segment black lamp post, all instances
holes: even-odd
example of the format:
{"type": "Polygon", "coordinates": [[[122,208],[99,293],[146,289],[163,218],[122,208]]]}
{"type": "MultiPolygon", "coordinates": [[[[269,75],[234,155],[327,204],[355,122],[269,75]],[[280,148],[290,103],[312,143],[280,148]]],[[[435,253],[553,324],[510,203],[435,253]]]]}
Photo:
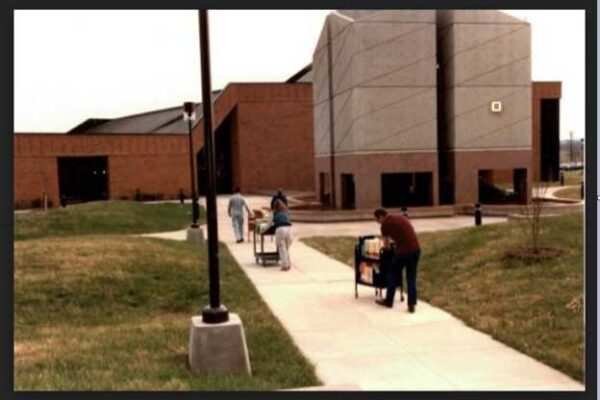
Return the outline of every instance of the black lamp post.
{"type": "Polygon", "coordinates": [[[194,158],[192,132],[192,123],[196,118],[194,110],[194,102],[185,102],[183,106],[184,110],[184,120],[188,120],[188,130],[189,152],[190,175],[191,183],[190,189],[192,201],[192,228],[198,228],[199,208],[195,180],[194,158]]]}
{"type": "Polygon", "coordinates": [[[204,135],[204,144],[207,173],[207,194],[206,198],[207,212],[208,244],[209,268],[209,284],[210,304],[203,309],[202,317],[203,323],[221,323],[229,320],[228,310],[220,301],[219,272],[219,257],[217,223],[215,158],[214,151],[212,117],[211,80],[210,71],[209,39],[207,10],[199,10],[200,47],[203,109],[204,135]]]}

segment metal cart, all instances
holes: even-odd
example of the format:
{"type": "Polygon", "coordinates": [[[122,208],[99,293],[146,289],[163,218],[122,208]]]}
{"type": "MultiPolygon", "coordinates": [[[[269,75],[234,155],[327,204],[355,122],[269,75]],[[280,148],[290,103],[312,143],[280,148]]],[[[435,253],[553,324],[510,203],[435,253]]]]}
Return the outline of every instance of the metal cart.
{"type": "Polygon", "coordinates": [[[265,268],[268,264],[277,265],[280,259],[279,254],[277,250],[273,251],[265,251],[265,236],[269,236],[272,238],[274,234],[274,230],[268,230],[265,232],[260,231],[261,227],[261,223],[256,223],[255,228],[253,232],[253,248],[256,264],[262,264],[265,268]],[[260,244],[257,243],[259,240],[260,244]]]}
{"type": "MultiPolygon", "coordinates": [[[[366,240],[376,239],[376,236],[371,235],[367,236],[360,236],[354,250],[355,254],[355,298],[358,298],[358,285],[370,286],[375,288],[375,295],[380,298],[383,297],[382,290],[387,287],[387,276],[393,256],[393,250],[381,249],[377,258],[367,256],[363,250],[366,240]]],[[[399,285],[400,297],[400,301],[404,301],[402,277],[400,277],[399,285]]]]}

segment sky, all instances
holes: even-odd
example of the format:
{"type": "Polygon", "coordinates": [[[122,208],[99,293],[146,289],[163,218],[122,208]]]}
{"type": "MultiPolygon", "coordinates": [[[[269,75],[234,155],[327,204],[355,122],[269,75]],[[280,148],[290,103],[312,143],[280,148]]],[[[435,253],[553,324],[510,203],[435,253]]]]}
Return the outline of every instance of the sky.
{"type": "MultiPolygon", "coordinates": [[[[201,101],[201,95],[198,14],[196,10],[17,10],[14,14],[15,45],[14,50],[14,132],[65,132],[89,118],[112,118],[180,105],[186,101],[201,101]]],[[[313,51],[328,10],[218,10],[209,12],[212,79],[212,89],[223,88],[228,82],[254,82],[283,81],[311,62],[313,51]]],[[[559,80],[563,82],[560,123],[562,139],[568,138],[571,130],[575,138],[584,137],[585,127],[585,12],[576,10],[504,10],[509,14],[526,19],[532,25],[532,80],[559,80]]]]}

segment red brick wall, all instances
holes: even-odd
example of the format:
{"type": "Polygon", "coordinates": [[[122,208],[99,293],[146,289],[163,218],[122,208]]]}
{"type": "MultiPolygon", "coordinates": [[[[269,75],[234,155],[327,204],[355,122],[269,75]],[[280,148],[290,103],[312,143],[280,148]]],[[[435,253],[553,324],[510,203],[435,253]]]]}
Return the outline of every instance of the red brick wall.
{"type": "Polygon", "coordinates": [[[63,156],[108,156],[109,170],[109,197],[116,200],[123,196],[132,197],[138,187],[144,193],[161,193],[167,198],[176,198],[181,187],[188,193],[190,184],[187,151],[187,137],[183,135],[83,135],[79,136],[59,134],[16,134],[14,142],[15,204],[29,206],[32,201],[42,197],[44,189],[44,172],[50,198],[54,205],[59,205],[59,194],[57,158],[63,156]]]}
{"type": "Polygon", "coordinates": [[[117,199],[125,197],[132,199],[137,188],[143,193],[157,194],[166,199],[173,199],[178,197],[179,192],[182,188],[188,197],[190,194],[189,159],[180,154],[154,154],[148,155],[109,156],[109,192],[110,198],[117,199]]]}
{"type": "MultiPolygon", "coordinates": [[[[213,123],[216,128],[230,113],[234,112],[232,125],[234,185],[239,185],[243,191],[270,190],[280,187],[286,190],[313,190],[314,156],[313,152],[312,87],[310,83],[287,84],[277,83],[259,84],[230,84],[221,94],[215,103],[213,123]]],[[[43,196],[44,185],[43,172],[46,177],[50,198],[56,206],[59,202],[57,156],[108,156],[109,170],[109,198],[132,197],[137,189],[144,193],[162,194],[166,198],[176,198],[181,187],[189,194],[190,179],[189,175],[188,140],[186,135],[133,134],[77,135],[51,134],[16,134],[14,143],[15,189],[15,202],[28,203],[43,196]]],[[[204,143],[203,125],[201,121],[195,126],[193,140],[195,153],[200,150],[204,143]]]]}
{"type": "Polygon", "coordinates": [[[246,102],[238,105],[238,133],[240,165],[239,176],[241,188],[246,191],[281,189],[288,190],[314,190],[314,151],[312,121],[312,109],[308,101],[287,101],[285,102],[246,102]]]}
{"type": "MultiPolygon", "coordinates": [[[[308,83],[287,84],[277,83],[238,83],[230,85],[224,90],[215,104],[213,113],[216,127],[233,111],[232,129],[233,177],[234,185],[239,186],[242,192],[249,192],[277,189],[310,191],[314,190],[314,158],[312,96],[312,85],[308,83]]],[[[203,146],[204,136],[202,123],[194,129],[194,145],[197,152],[203,146]]]]}
{"type": "Polygon", "coordinates": [[[14,162],[14,197],[15,208],[27,208],[31,207],[31,202],[37,199],[41,199],[46,188],[50,200],[55,207],[58,203],[58,179],[57,162],[55,157],[35,156],[37,157],[15,157],[14,162]]]}

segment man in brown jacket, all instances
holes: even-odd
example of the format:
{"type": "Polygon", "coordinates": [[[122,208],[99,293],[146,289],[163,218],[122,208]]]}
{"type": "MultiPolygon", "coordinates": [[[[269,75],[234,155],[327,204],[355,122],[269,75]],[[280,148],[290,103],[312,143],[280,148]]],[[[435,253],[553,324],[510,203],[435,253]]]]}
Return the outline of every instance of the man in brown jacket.
{"type": "Polygon", "coordinates": [[[391,238],[395,244],[395,254],[392,260],[388,276],[386,298],[376,300],[377,304],[391,308],[397,287],[402,278],[402,270],[406,267],[407,288],[408,300],[408,311],[414,314],[417,301],[417,285],[416,280],[418,263],[421,252],[420,246],[414,229],[408,218],[402,215],[392,215],[382,208],[374,210],[374,217],[381,226],[381,233],[384,247],[389,248],[391,238]]]}

